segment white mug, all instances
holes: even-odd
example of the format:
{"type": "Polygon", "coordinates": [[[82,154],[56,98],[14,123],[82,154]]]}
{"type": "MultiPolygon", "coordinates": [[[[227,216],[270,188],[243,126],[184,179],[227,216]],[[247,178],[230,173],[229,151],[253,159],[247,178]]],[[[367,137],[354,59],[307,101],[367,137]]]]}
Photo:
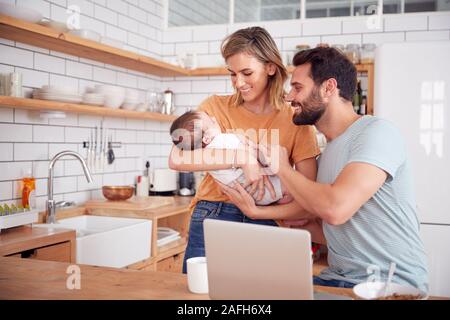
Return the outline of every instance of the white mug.
{"type": "Polygon", "coordinates": [[[200,294],[204,294],[208,293],[208,285],[207,268],[206,257],[193,257],[195,258],[190,258],[186,260],[187,266],[187,270],[188,288],[191,292],[200,294]]]}

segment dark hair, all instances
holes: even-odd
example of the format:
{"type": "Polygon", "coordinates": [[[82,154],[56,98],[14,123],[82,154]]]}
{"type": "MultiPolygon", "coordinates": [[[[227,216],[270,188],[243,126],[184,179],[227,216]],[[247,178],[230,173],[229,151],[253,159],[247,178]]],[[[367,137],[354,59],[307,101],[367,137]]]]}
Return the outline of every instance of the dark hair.
{"type": "Polygon", "coordinates": [[[339,91],[339,95],[344,99],[351,102],[356,89],[357,83],[357,73],[356,68],[352,62],[343,54],[335,48],[327,47],[317,47],[315,48],[301,51],[296,54],[293,59],[294,66],[297,66],[309,63],[311,64],[311,73],[310,75],[316,85],[320,85],[325,81],[333,77],[336,80],[339,91]]]}
{"type": "Polygon", "coordinates": [[[179,148],[183,150],[192,150],[203,147],[202,142],[202,135],[201,128],[197,128],[195,124],[196,120],[200,120],[200,114],[195,111],[188,111],[183,114],[176,119],[172,124],[170,128],[170,133],[173,143],[179,148]],[[186,132],[190,132],[190,137],[186,137],[186,132]],[[200,132],[195,132],[197,130],[200,132]]]}

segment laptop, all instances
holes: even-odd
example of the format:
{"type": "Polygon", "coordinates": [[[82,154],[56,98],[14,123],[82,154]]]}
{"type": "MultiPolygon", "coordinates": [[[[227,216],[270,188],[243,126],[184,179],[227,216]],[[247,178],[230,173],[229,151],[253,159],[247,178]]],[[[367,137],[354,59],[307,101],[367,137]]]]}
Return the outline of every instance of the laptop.
{"type": "Polygon", "coordinates": [[[313,292],[311,244],[310,233],[303,230],[233,222],[211,219],[205,219],[204,224],[205,245],[208,277],[209,294],[212,299],[229,300],[292,300],[333,299],[351,299],[347,297],[313,292]]]}

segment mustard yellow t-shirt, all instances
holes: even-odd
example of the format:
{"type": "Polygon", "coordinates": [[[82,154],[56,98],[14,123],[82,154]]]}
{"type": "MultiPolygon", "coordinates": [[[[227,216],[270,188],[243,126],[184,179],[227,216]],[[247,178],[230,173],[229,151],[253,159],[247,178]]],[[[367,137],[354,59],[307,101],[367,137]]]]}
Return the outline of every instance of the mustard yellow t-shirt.
{"type": "MultiPolygon", "coordinates": [[[[312,126],[297,126],[292,122],[293,110],[286,102],[280,110],[274,110],[270,113],[266,114],[256,114],[249,111],[241,106],[236,107],[232,105],[232,95],[226,96],[212,96],[208,98],[199,106],[198,111],[204,111],[210,116],[215,117],[222,130],[223,133],[238,130],[238,132],[245,133],[247,137],[257,143],[262,139],[266,139],[265,143],[273,144],[276,138],[272,141],[272,133],[271,129],[278,129],[279,139],[279,144],[287,149],[289,154],[291,163],[294,164],[305,159],[317,156],[320,152],[317,142],[314,130],[312,126]]],[[[222,191],[211,175],[206,174],[189,208],[193,209],[198,201],[202,200],[211,201],[230,202],[228,197],[222,191]]]]}

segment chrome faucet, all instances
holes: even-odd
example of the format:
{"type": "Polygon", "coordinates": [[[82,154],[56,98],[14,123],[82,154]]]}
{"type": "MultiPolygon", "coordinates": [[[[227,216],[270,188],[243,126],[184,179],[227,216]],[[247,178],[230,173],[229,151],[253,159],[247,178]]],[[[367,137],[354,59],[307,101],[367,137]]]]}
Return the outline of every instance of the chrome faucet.
{"type": "Polygon", "coordinates": [[[49,166],[48,187],[48,199],[46,203],[47,212],[47,216],[46,223],[56,223],[56,207],[65,207],[75,204],[72,202],[68,202],[64,201],[56,202],[53,199],[53,168],[57,160],[64,156],[72,156],[76,158],[80,161],[87,180],[89,183],[92,182],[92,177],[88,168],[84,160],[81,155],[76,152],[70,151],[62,151],[55,155],[50,162],[49,166]]]}

